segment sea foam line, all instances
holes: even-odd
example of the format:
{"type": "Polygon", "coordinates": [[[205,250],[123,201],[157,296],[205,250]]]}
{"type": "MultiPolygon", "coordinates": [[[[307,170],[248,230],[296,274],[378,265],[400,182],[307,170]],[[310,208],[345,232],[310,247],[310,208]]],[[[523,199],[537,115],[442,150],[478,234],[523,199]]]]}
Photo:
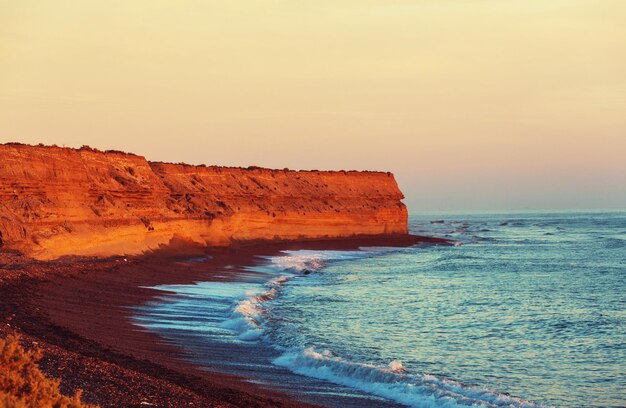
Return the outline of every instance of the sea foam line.
{"type": "Polygon", "coordinates": [[[238,339],[245,341],[256,341],[264,335],[264,316],[263,303],[275,299],[286,282],[299,275],[318,271],[325,267],[324,257],[318,253],[311,253],[307,251],[303,253],[269,258],[273,269],[290,275],[282,275],[272,279],[265,284],[263,292],[255,291],[249,291],[244,299],[238,301],[235,305],[229,319],[222,323],[220,327],[232,330],[238,333],[238,339]]]}
{"type": "MultiPolygon", "coordinates": [[[[534,403],[506,394],[469,386],[457,381],[428,374],[416,374],[408,373],[400,361],[395,360],[383,367],[365,363],[354,362],[335,355],[329,350],[318,352],[313,347],[301,350],[289,350],[274,360],[273,364],[284,367],[297,374],[324,380],[356,389],[412,407],[426,408],[437,407],[459,407],[476,406],[493,408],[498,407],[524,408],[538,406],[534,403]]],[[[371,255],[364,251],[326,251],[322,252],[299,251],[287,253],[288,255],[269,258],[269,267],[280,273],[290,273],[273,278],[265,284],[263,291],[250,291],[246,297],[235,304],[230,318],[221,326],[238,332],[238,339],[246,341],[256,341],[264,337],[264,303],[276,298],[289,280],[307,273],[321,271],[329,261],[358,258],[371,255]]]]}
{"type": "Polygon", "coordinates": [[[249,291],[246,298],[237,302],[231,314],[230,318],[221,324],[220,327],[232,330],[238,333],[238,339],[246,341],[254,341],[259,339],[264,334],[263,321],[263,309],[262,304],[267,301],[275,299],[283,284],[295,276],[280,276],[271,280],[264,285],[266,290],[260,293],[256,291],[249,291]]]}
{"type": "Polygon", "coordinates": [[[470,406],[491,407],[509,407],[522,408],[539,406],[531,402],[505,394],[466,385],[460,382],[427,374],[409,374],[398,360],[391,361],[387,367],[376,366],[371,364],[353,362],[334,355],[328,350],[318,352],[311,348],[300,351],[289,351],[274,360],[274,364],[287,368],[295,373],[332,382],[386,398],[411,407],[427,408],[434,407],[465,407],[470,406]]]}

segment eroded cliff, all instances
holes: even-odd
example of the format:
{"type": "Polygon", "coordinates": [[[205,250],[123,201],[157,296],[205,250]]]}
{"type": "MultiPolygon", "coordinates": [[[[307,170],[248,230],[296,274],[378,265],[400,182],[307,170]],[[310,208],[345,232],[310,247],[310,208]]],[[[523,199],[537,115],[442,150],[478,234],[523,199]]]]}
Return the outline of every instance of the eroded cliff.
{"type": "Polygon", "coordinates": [[[227,245],[239,241],[262,240],[289,240],[407,233],[407,209],[401,201],[403,197],[391,173],[344,171],[297,171],[256,168],[233,168],[147,162],[142,156],[112,151],[103,152],[88,148],[76,149],[15,144],[0,144],[0,244],[18,249],[36,258],[51,259],[66,255],[93,255],[102,256],[140,253],[170,243],[173,237],[203,245],[227,245]]]}

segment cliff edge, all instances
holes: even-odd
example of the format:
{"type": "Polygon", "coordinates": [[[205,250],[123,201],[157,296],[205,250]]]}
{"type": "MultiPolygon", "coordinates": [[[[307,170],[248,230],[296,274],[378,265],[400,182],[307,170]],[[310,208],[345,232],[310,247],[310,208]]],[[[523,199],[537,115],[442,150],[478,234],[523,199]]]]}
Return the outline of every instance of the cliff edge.
{"type": "Polygon", "coordinates": [[[51,259],[66,255],[83,255],[104,256],[142,253],[168,244],[175,238],[207,246],[222,246],[241,241],[264,240],[292,240],[349,237],[357,235],[407,234],[407,209],[401,201],[404,197],[391,173],[346,171],[306,171],[274,170],[254,167],[238,168],[148,162],[144,157],[116,151],[100,151],[86,147],[79,149],[3,143],[0,147],[0,245],[17,249],[38,259],[51,259]]]}

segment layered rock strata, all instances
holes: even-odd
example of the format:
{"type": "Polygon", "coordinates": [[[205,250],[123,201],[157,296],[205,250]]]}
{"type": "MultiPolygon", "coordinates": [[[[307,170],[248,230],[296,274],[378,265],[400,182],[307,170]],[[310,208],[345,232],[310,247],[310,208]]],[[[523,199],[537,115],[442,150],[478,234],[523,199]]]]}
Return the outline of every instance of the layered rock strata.
{"type": "Polygon", "coordinates": [[[144,157],[116,151],[100,151],[85,147],[80,149],[14,144],[0,144],[0,245],[17,249],[38,259],[51,259],[66,255],[83,255],[104,256],[140,253],[160,247],[178,239],[206,246],[222,246],[244,241],[267,240],[292,240],[348,237],[362,235],[407,234],[407,210],[402,202],[403,196],[392,174],[383,172],[274,170],[254,167],[241,168],[149,162],[144,157]]]}

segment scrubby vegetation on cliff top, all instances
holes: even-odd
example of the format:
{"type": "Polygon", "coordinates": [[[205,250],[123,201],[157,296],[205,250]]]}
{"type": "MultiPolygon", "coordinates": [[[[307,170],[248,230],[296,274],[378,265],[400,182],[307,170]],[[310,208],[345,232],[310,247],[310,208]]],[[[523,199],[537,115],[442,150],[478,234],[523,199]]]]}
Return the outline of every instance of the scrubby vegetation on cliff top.
{"type": "MultiPolygon", "coordinates": [[[[297,173],[322,173],[335,174],[339,173],[348,174],[354,173],[371,174],[383,174],[392,175],[390,171],[367,170],[334,170],[302,169],[299,170],[286,168],[280,169],[276,169],[253,165],[247,166],[227,166],[217,165],[195,164],[190,164],[183,162],[176,163],[161,161],[148,161],[148,163],[157,165],[161,164],[170,165],[177,165],[186,167],[205,168],[210,168],[214,170],[229,169],[236,169],[254,171],[284,172],[297,173]]],[[[0,143],[0,146],[4,145],[9,146],[31,148],[31,147],[46,148],[51,148],[75,151],[85,151],[97,153],[126,155],[142,158],[144,157],[134,153],[111,149],[102,150],[85,144],[78,148],[63,146],[59,146],[55,144],[48,145],[41,143],[36,145],[18,142],[7,142],[5,143],[0,143]]]]}
{"type": "Polygon", "coordinates": [[[62,394],[59,389],[60,380],[47,378],[39,369],[37,362],[41,357],[41,352],[37,350],[27,350],[23,348],[17,337],[11,336],[5,339],[0,339],[0,408],[97,408],[93,405],[88,405],[81,402],[81,390],[77,391],[73,396],[67,396],[62,394]]]}

